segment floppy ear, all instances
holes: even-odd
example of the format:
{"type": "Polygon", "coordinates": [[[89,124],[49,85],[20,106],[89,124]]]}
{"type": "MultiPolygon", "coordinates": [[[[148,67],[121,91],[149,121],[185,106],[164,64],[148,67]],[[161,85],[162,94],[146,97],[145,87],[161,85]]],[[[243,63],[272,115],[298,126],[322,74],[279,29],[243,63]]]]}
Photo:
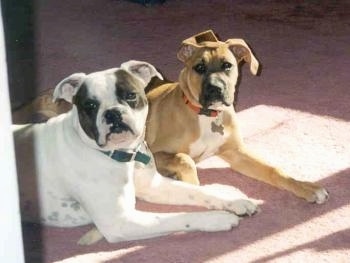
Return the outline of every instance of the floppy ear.
{"type": "Polygon", "coordinates": [[[187,61],[194,53],[196,50],[203,47],[202,43],[207,41],[207,45],[212,42],[212,45],[216,45],[220,41],[219,40],[215,33],[211,30],[206,30],[208,31],[205,31],[190,37],[184,40],[181,47],[177,54],[178,59],[183,62],[187,61]]]}
{"type": "Polygon", "coordinates": [[[59,82],[55,88],[53,95],[53,101],[55,101],[58,99],[63,99],[70,103],[72,103],[73,96],[76,94],[81,85],[85,79],[86,75],[85,73],[75,73],[59,82]]]}
{"type": "Polygon", "coordinates": [[[157,77],[162,80],[163,80],[163,76],[158,72],[154,66],[146,62],[142,61],[131,60],[121,64],[121,68],[128,71],[142,79],[146,85],[148,84],[153,77],[157,77]]]}
{"type": "Polygon", "coordinates": [[[259,63],[251,50],[248,45],[244,40],[240,39],[230,39],[225,42],[233,53],[239,62],[243,60],[247,63],[251,64],[250,65],[250,70],[252,74],[257,75],[259,68],[259,63]]]}
{"type": "Polygon", "coordinates": [[[177,57],[180,61],[185,62],[195,53],[195,51],[199,49],[201,47],[195,44],[185,43],[183,41],[182,45],[179,50],[177,54],[177,57]]]}

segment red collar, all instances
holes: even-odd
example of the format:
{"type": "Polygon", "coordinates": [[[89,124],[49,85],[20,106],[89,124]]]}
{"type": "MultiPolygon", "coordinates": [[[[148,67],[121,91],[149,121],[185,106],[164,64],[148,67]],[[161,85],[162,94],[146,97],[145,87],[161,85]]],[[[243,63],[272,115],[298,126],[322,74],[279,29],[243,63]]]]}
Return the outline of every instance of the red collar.
{"type": "Polygon", "coordinates": [[[196,113],[200,115],[205,115],[209,117],[217,117],[217,115],[221,112],[219,111],[210,109],[206,109],[199,107],[196,106],[191,103],[185,95],[186,94],[183,94],[183,98],[184,100],[186,105],[190,108],[196,113]]]}

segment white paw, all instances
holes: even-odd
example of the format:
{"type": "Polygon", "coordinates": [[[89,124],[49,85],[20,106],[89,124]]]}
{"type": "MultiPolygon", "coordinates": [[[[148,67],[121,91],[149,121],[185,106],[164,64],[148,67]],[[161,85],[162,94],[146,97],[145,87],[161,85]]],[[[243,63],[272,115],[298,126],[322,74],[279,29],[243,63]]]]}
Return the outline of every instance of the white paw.
{"type": "Polygon", "coordinates": [[[230,230],[234,227],[236,227],[239,223],[239,217],[231,213],[224,211],[210,211],[206,217],[205,222],[202,221],[199,223],[204,224],[200,229],[202,231],[210,232],[221,231],[226,231],[230,230]]]}
{"type": "Polygon", "coordinates": [[[255,214],[258,210],[258,206],[254,203],[251,201],[247,199],[240,199],[238,200],[228,201],[224,203],[224,208],[222,209],[233,212],[237,215],[241,216],[246,215],[250,215],[248,216],[255,214]]]}
{"type": "Polygon", "coordinates": [[[205,188],[205,192],[210,195],[215,197],[215,200],[210,200],[212,199],[205,200],[207,207],[211,209],[221,209],[229,211],[241,216],[244,215],[251,215],[257,212],[258,208],[257,204],[250,200],[249,200],[247,196],[238,189],[231,186],[218,184],[211,184],[213,185],[208,185],[202,186],[205,188]]]}
{"type": "Polygon", "coordinates": [[[317,203],[318,204],[322,204],[328,200],[329,196],[329,195],[328,191],[324,188],[319,188],[318,190],[314,192],[314,197],[312,201],[313,202],[317,203]]]}
{"type": "Polygon", "coordinates": [[[79,245],[91,245],[97,242],[103,238],[102,234],[94,227],[94,228],[89,231],[80,238],[77,243],[79,245]]]}

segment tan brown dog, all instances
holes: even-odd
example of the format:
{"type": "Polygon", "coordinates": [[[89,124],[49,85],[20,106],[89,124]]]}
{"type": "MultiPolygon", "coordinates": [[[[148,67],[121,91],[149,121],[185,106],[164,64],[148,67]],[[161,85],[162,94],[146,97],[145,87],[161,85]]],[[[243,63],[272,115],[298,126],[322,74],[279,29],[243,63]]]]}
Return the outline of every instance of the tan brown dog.
{"type": "Polygon", "coordinates": [[[155,157],[158,171],[165,176],[173,177],[194,184],[199,184],[195,163],[213,155],[217,155],[229,163],[231,168],[243,174],[293,193],[297,196],[305,199],[310,202],[322,203],[327,200],[328,194],[325,189],[313,183],[298,181],[290,177],[256,157],[246,149],[238,130],[236,115],[233,106],[235,88],[239,74],[239,63],[243,61],[249,64],[251,73],[256,75],[259,67],[259,63],[245,41],[238,39],[230,39],[224,42],[219,41],[213,32],[209,30],[184,40],[177,56],[184,63],[185,67],[180,74],[178,83],[168,83],[152,89],[147,95],[150,103],[146,134],[146,140],[155,157]]]}

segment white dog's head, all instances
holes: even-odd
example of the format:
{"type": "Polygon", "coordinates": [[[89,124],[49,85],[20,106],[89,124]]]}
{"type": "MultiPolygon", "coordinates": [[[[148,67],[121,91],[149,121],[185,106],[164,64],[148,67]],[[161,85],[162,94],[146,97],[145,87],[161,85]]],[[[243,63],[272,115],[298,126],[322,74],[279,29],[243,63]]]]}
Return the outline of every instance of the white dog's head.
{"type": "Polygon", "coordinates": [[[160,74],[150,63],[139,61],[129,61],[122,64],[120,68],[114,68],[89,74],[81,73],[76,73],[62,80],[56,87],[53,96],[55,100],[61,98],[73,104],[73,112],[77,113],[78,119],[77,124],[80,137],[88,143],[92,143],[100,149],[109,150],[134,147],[143,140],[146,120],[148,111],[148,104],[144,89],[150,81],[152,77],[156,76],[162,79],[160,74]]]}

